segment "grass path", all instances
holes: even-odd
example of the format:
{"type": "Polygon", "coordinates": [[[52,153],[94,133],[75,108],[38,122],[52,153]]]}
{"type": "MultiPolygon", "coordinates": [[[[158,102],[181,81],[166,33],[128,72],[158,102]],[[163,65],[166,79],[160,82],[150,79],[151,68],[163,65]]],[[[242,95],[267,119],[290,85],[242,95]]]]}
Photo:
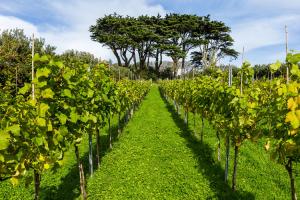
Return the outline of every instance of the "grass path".
{"type": "Polygon", "coordinates": [[[125,129],[123,134],[120,140],[109,154],[109,156],[103,158],[102,167],[89,182],[88,192],[91,199],[184,199],[198,199],[204,196],[209,196],[212,192],[209,187],[209,184],[198,169],[198,165],[197,161],[185,138],[181,137],[181,129],[177,127],[166,105],[161,98],[157,88],[154,87],[125,129]]]}

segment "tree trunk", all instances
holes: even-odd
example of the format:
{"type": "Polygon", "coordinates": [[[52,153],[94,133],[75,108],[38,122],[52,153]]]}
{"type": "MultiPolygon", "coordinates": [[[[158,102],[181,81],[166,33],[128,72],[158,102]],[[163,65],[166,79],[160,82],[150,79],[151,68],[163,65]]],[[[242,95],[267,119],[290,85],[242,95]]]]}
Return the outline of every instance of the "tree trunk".
{"type": "Polygon", "coordinates": [[[118,66],[122,66],[121,58],[120,57],[116,49],[112,48],[114,54],[117,60],[118,66]]]}
{"type": "Polygon", "coordinates": [[[111,118],[110,120],[111,116],[109,116],[108,120],[108,124],[109,138],[109,148],[112,149],[112,139],[111,124],[111,118]]]}
{"type": "Polygon", "coordinates": [[[78,167],[79,171],[80,183],[80,187],[82,198],[85,200],[87,199],[87,196],[85,188],[85,181],[84,172],[83,165],[80,159],[79,150],[77,145],[73,145],[75,146],[75,151],[78,167]]]}
{"type": "Polygon", "coordinates": [[[239,150],[239,146],[235,145],[234,154],[235,152],[234,159],[234,166],[232,180],[232,189],[235,193],[236,189],[236,184],[237,172],[238,156],[239,150]]]}
{"type": "Polygon", "coordinates": [[[40,185],[41,179],[41,175],[36,171],[38,170],[34,170],[34,178],[35,192],[35,200],[38,200],[39,198],[40,185]]]}
{"type": "Polygon", "coordinates": [[[182,70],[185,69],[185,57],[183,57],[182,60],[182,70]]]}
{"type": "MultiPolygon", "coordinates": [[[[182,69],[186,68],[185,67],[185,57],[187,56],[183,56],[182,59],[182,69]]],[[[186,52],[186,47],[184,43],[183,42],[182,47],[183,52],[186,52]]]]}
{"type": "Polygon", "coordinates": [[[96,155],[97,165],[99,169],[100,167],[100,126],[96,132],[96,155]]]}
{"type": "Polygon", "coordinates": [[[135,70],[137,70],[137,64],[136,59],[135,48],[132,53],[133,53],[133,58],[135,70]]]}
{"type": "Polygon", "coordinates": [[[228,174],[229,162],[230,146],[230,138],[228,134],[226,137],[226,155],[225,170],[225,183],[229,182],[228,181],[228,174]]]}
{"type": "Polygon", "coordinates": [[[93,152],[92,145],[92,134],[90,130],[88,136],[89,134],[89,168],[90,176],[94,175],[93,174],[93,154],[92,150],[93,152]]]}
{"type": "Polygon", "coordinates": [[[150,53],[148,53],[147,56],[147,64],[146,65],[147,69],[149,69],[149,65],[150,57],[150,53]]]}
{"type": "Polygon", "coordinates": [[[173,79],[175,79],[177,71],[178,65],[178,59],[176,58],[172,58],[173,62],[173,79]]]}
{"type": "Polygon", "coordinates": [[[160,60],[159,63],[158,68],[159,70],[163,62],[162,59],[162,49],[160,52],[160,60]]]}
{"type": "Polygon", "coordinates": [[[155,59],[155,69],[157,76],[159,73],[159,49],[156,50],[155,59]]]}
{"type": "Polygon", "coordinates": [[[292,161],[290,157],[288,161],[288,162],[285,166],[285,167],[288,172],[290,180],[291,194],[291,199],[293,200],[297,200],[297,197],[295,185],[295,179],[293,175],[293,170],[292,161]]]}

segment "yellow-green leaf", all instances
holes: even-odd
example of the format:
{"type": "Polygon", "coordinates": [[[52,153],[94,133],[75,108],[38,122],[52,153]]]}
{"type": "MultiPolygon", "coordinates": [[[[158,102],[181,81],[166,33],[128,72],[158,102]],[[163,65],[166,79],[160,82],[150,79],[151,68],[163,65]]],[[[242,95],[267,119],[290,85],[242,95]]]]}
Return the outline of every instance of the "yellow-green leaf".
{"type": "Polygon", "coordinates": [[[43,118],[38,117],[36,121],[37,121],[37,125],[43,127],[47,126],[46,125],[46,120],[43,118]]]}
{"type": "Polygon", "coordinates": [[[6,149],[9,145],[10,136],[7,132],[1,131],[0,132],[0,150],[2,150],[6,149]]]}
{"type": "Polygon", "coordinates": [[[43,98],[51,98],[49,99],[53,98],[54,94],[54,92],[49,88],[45,89],[44,92],[43,90],[41,94],[43,98]]]}
{"type": "Polygon", "coordinates": [[[49,109],[49,108],[48,104],[42,103],[39,105],[39,111],[40,117],[45,117],[46,113],[49,109]]]}

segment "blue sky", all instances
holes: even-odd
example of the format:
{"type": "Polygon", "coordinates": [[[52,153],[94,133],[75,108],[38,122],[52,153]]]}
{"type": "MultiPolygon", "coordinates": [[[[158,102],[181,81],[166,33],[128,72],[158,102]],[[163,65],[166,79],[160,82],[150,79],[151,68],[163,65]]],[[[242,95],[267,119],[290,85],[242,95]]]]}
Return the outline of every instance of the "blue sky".
{"type": "MultiPolygon", "coordinates": [[[[162,15],[172,12],[202,15],[210,14],[212,19],[224,21],[232,30],[232,35],[235,41],[234,48],[241,53],[243,46],[245,47],[245,58],[254,64],[261,63],[269,63],[278,60],[284,60],[285,50],[285,41],[284,26],[287,25],[289,34],[289,49],[296,50],[300,50],[300,27],[298,23],[300,22],[300,0],[294,0],[217,0],[108,0],[41,0],[37,1],[31,0],[0,0],[0,30],[18,27],[24,29],[26,34],[30,35],[34,32],[37,36],[46,38],[46,42],[58,47],[57,50],[59,53],[69,49],[76,49],[90,52],[104,59],[114,59],[113,54],[107,49],[96,43],[91,41],[89,36],[88,27],[95,23],[96,19],[105,15],[115,12],[125,15],[137,16],[142,14],[155,15],[159,13],[162,15]]],[[[232,63],[239,65],[241,62],[241,57],[232,63]]],[[[226,64],[229,61],[225,60],[221,61],[226,64]]]]}

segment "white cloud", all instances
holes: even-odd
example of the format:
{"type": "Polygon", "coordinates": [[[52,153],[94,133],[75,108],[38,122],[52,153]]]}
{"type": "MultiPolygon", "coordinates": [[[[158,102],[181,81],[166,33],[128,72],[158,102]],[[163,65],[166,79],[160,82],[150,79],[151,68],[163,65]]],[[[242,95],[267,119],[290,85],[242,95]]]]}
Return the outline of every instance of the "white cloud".
{"type": "Polygon", "coordinates": [[[57,52],[60,53],[68,49],[74,49],[82,51],[86,51],[92,53],[96,56],[106,59],[114,59],[113,54],[106,48],[101,46],[101,44],[94,42],[90,39],[89,26],[95,24],[97,18],[102,17],[106,14],[111,14],[115,12],[122,15],[126,15],[135,16],[148,14],[149,15],[156,15],[159,13],[163,16],[166,12],[160,5],[150,5],[144,0],[129,0],[125,2],[121,0],[113,0],[109,1],[101,0],[90,0],[86,1],[76,0],[68,0],[64,1],[56,0],[51,1],[45,2],[48,5],[43,5],[43,8],[48,6],[48,9],[56,15],[55,18],[59,18],[64,25],[65,26],[55,26],[47,24],[39,24],[35,25],[15,17],[5,16],[0,16],[0,28],[3,29],[20,28],[24,29],[27,35],[34,33],[41,37],[45,38],[46,42],[57,47],[57,52]]]}
{"type": "Polygon", "coordinates": [[[29,36],[30,35],[33,33],[37,35],[38,34],[38,30],[37,27],[30,23],[15,17],[11,16],[4,16],[0,15],[0,31],[2,31],[6,29],[12,29],[17,28],[24,29],[25,34],[29,36]]]}
{"type": "Polygon", "coordinates": [[[138,16],[144,14],[154,15],[161,14],[165,14],[165,12],[161,6],[150,6],[143,0],[128,0],[125,4],[123,0],[100,1],[95,0],[85,1],[76,0],[71,3],[67,1],[51,1],[50,5],[55,11],[69,27],[60,29],[55,28],[51,30],[47,30],[41,35],[45,35],[46,39],[58,47],[57,51],[61,52],[67,49],[74,49],[91,52],[97,56],[106,59],[115,59],[111,51],[106,48],[101,46],[101,44],[91,41],[89,30],[88,32],[89,26],[95,24],[97,18],[102,17],[106,14],[111,14],[115,12],[122,15],[138,16]]]}
{"type": "MultiPolygon", "coordinates": [[[[285,32],[284,26],[288,24],[288,27],[293,27],[300,19],[300,15],[284,15],[271,18],[260,18],[248,20],[241,20],[236,24],[232,26],[232,35],[235,40],[235,47],[240,53],[245,46],[245,50],[246,58],[248,51],[251,55],[256,49],[263,48],[273,46],[282,46],[282,49],[277,49],[273,52],[277,53],[269,53],[263,57],[258,55],[256,60],[252,60],[252,62],[263,61],[264,60],[269,62],[272,60],[276,60],[274,56],[281,56],[276,59],[281,59],[284,54],[285,32]]],[[[293,42],[297,39],[294,37],[288,42],[293,42]]]]}

